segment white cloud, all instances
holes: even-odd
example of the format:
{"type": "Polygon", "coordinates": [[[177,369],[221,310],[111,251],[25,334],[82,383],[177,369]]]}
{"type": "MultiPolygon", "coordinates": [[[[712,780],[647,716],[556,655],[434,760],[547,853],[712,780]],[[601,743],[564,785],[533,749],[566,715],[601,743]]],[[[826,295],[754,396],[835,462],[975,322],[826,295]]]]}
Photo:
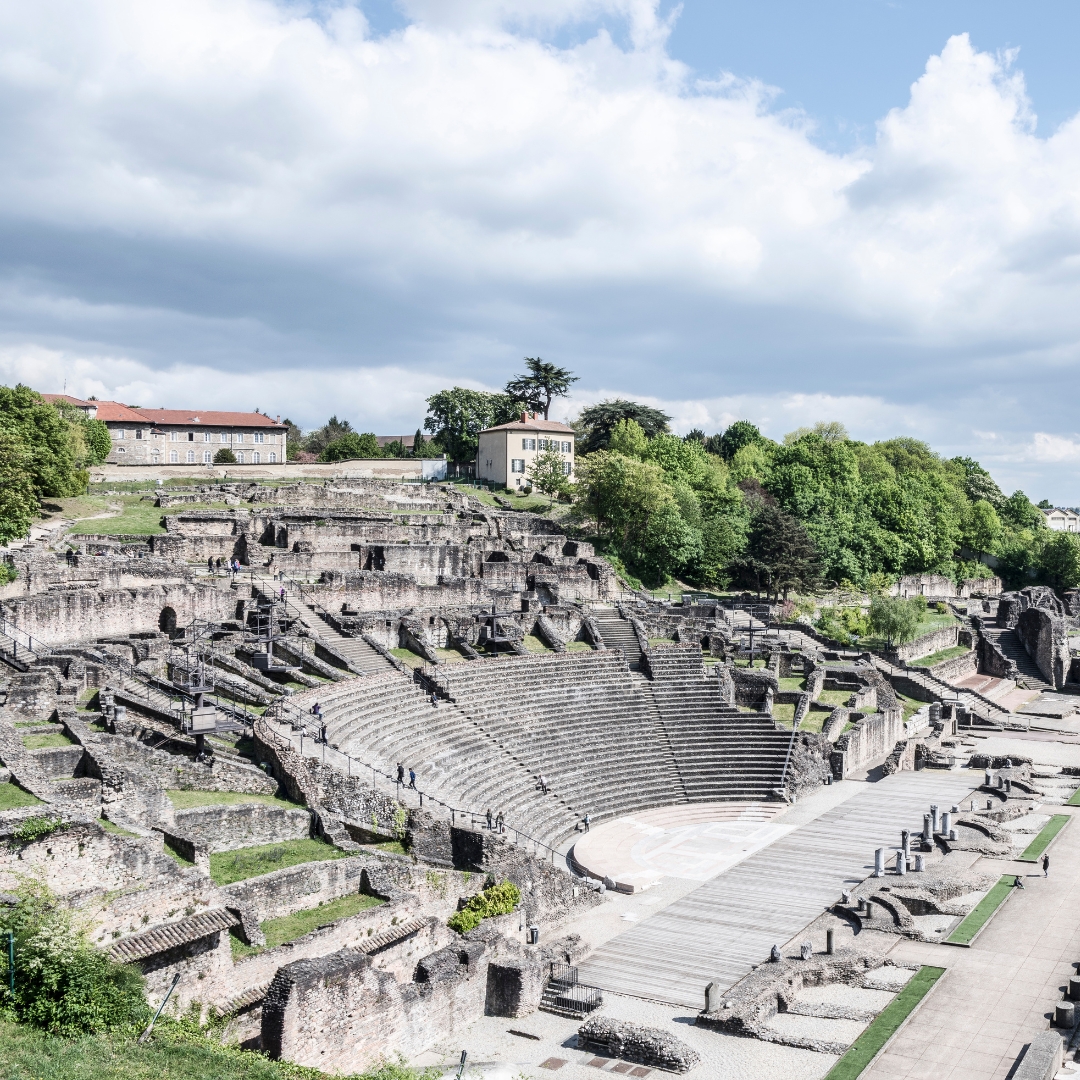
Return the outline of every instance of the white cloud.
{"type": "Polygon", "coordinates": [[[1080,441],[1075,437],[1065,437],[1036,431],[1027,454],[1028,458],[1037,462],[1056,463],[1076,462],[1080,460],[1080,441]]]}

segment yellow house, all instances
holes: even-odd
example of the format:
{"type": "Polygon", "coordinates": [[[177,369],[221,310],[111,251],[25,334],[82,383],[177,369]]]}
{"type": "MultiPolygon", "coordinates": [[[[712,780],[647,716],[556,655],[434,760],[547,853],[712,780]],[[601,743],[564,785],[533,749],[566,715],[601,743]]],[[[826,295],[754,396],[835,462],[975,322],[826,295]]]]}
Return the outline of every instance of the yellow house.
{"type": "Polygon", "coordinates": [[[522,413],[520,420],[483,430],[479,433],[477,461],[477,479],[490,481],[515,490],[528,485],[528,470],[539,454],[552,449],[562,455],[564,475],[573,480],[575,430],[564,424],[544,419],[537,413],[522,413]]]}

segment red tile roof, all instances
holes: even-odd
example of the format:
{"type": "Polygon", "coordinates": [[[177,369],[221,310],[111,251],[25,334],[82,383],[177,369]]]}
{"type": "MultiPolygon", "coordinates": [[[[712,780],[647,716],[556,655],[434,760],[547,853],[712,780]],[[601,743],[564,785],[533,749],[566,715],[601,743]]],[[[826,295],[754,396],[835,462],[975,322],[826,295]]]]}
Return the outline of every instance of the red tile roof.
{"type": "Polygon", "coordinates": [[[125,422],[143,425],[152,423],[149,417],[143,413],[119,402],[107,401],[98,401],[96,419],[107,422],[125,422]]]}
{"type": "Polygon", "coordinates": [[[248,427],[282,427],[286,426],[260,413],[252,412],[229,412],[141,408],[139,412],[156,424],[171,425],[184,425],[199,423],[217,426],[248,427]]]}
{"type": "Polygon", "coordinates": [[[85,401],[66,394],[50,394],[44,393],[40,395],[47,403],[54,403],[58,401],[62,401],[72,405],[84,408],[87,407],[92,407],[98,404],[96,401],[85,401]]]}
{"type": "Polygon", "coordinates": [[[535,431],[568,434],[572,436],[576,434],[574,429],[567,425],[555,421],[545,420],[541,417],[534,418],[530,416],[526,419],[520,420],[486,429],[487,432],[496,431],[535,431]]]}

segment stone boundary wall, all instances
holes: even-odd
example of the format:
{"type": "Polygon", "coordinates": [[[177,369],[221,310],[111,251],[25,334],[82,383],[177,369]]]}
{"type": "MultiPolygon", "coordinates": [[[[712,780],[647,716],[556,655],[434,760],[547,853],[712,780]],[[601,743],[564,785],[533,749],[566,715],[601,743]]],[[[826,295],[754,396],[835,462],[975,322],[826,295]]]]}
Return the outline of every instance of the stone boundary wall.
{"type": "Polygon", "coordinates": [[[1016,632],[1028,654],[1038,667],[1043,676],[1057,690],[1062,689],[1070,673],[1072,660],[1067,637],[1068,628],[1064,619],[1043,608],[1030,607],[1020,613],[1016,626],[1016,632]]]}
{"type": "Polygon", "coordinates": [[[963,655],[942,662],[932,667],[921,669],[946,682],[952,682],[977,673],[979,668],[977,652],[973,650],[963,655]]]}
{"type": "Polygon", "coordinates": [[[361,891],[365,869],[371,861],[368,856],[351,856],[347,858],[301,864],[223,886],[222,891],[251,907],[260,921],[285,916],[361,891]]]}
{"type": "Polygon", "coordinates": [[[959,624],[953,624],[928,633],[917,638],[910,642],[898,645],[888,653],[888,659],[893,662],[916,659],[957,645],[960,628],[959,624]]]}
{"type": "Polygon", "coordinates": [[[902,710],[897,707],[859,719],[853,728],[838,738],[830,758],[834,779],[841,779],[865,768],[873,761],[884,758],[895,748],[896,743],[907,736],[902,718],[902,710]]]}
{"type": "Polygon", "coordinates": [[[446,478],[446,458],[420,459],[390,459],[358,459],[333,463],[302,463],[298,462],[218,465],[132,465],[106,464],[90,468],[90,483],[98,483],[110,481],[129,482],[183,478],[199,478],[207,481],[227,479],[237,483],[248,483],[260,480],[288,478],[355,479],[376,479],[394,481],[419,480],[441,480],[446,478]]]}
{"type": "Polygon", "coordinates": [[[177,835],[184,837],[210,853],[231,851],[246,847],[311,837],[313,818],[308,809],[287,809],[260,803],[241,804],[210,806],[174,811],[174,829],[177,835]]]}

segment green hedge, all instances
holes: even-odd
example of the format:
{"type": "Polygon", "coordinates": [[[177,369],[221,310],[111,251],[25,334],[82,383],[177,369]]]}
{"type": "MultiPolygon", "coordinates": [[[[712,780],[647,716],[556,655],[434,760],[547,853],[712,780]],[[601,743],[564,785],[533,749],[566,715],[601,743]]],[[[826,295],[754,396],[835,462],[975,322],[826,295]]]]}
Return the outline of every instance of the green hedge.
{"type": "Polygon", "coordinates": [[[509,913],[520,903],[521,895],[517,887],[508,880],[499,884],[491,886],[470,899],[464,908],[453,915],[448,921],[449,927],[461,934],[467,933],[479,925],[482,919],[509,913]]]}

